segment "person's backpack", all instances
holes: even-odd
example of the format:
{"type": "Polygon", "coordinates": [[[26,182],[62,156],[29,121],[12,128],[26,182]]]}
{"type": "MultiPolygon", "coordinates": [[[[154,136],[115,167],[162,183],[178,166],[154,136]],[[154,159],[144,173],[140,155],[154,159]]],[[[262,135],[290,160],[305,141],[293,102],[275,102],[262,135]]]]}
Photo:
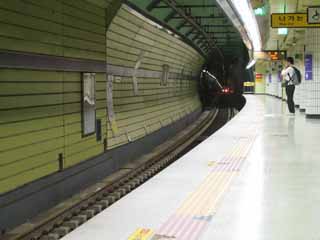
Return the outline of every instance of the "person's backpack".
{"type": "Polygon", "coordinates": [[[290,66],[294,69],[294,73],[293,76],[290,76],[289,72],[288,75],[290,79],[290,81],[292,81],[294,85],[298,85],[301,84],[301,73],[296,67],[292,66],[290,66]]]}

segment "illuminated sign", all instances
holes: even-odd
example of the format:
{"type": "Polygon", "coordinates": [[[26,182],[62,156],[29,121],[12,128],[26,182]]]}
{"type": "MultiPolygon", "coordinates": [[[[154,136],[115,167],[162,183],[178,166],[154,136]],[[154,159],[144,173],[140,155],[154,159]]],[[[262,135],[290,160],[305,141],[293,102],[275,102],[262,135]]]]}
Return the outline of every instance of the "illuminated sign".
{"type": "Polygon", "coordinates": [[[265,51],[269,57],[272,61],[277,61],[285,59],[286,55],[286,51],[265,51]]]}
{"type": "Polygon", "coordinates": [[[306,13],[275,13],[271,14],[271,27],[274,28],[305,28],[320,27],[320,23],[314,22],[316,23],[308,23],[308,14],[306,13]]]}
{"type": "Polygon", "coordinates": [[[256,73],[256,80],[255,78],[256,82],[257,83],[262,83],[263,75],[262,73],[256,73]]]}
{"type": "Polygon", "coordinates": [[[256,84],[253,82],[244,82],[244,86],[247,87],[252,87],[256,84]]]}
{"type": "Polygon", "coordinates": [[[256,73],[256,79],[262,79],[263,78],[263,74],[259,73],[256,73]]]}

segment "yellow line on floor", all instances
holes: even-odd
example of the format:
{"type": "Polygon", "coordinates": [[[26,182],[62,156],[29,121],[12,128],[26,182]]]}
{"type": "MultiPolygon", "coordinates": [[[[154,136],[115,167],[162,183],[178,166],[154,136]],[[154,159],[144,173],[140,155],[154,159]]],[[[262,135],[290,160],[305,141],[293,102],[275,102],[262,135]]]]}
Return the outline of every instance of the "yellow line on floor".
{"type": "Polygon", "coordinates": [[[140,228],[136,230],[128,239],[129,240],[147,240],[151,238],[154,232],[153,230],[140,228]]]}
{"type": "MultiPolygon", "coordinates": [[[[199,215],[200,213],[199,209],[201,209],[203,204],[205,203],[207,199],[214,195],[218,193],[221,185],[225,180],[230,173],[226,172],[222,169],[216,172],[212,172],[208,177],[200,186],[191,196],[181,207],[177,212],[181,214],[186,214],[199,215]]],[[[223,159],[227,160],[232,159],[229,163],[231,165],[233,160],[238,160],[238,158],[234,158],[241,153],[243,148],[243,144],[237,144],[231,152],[229,156],[228,155],[223,159]]],[[[228,168],[228,166],[225,167],[228,168]]]]}

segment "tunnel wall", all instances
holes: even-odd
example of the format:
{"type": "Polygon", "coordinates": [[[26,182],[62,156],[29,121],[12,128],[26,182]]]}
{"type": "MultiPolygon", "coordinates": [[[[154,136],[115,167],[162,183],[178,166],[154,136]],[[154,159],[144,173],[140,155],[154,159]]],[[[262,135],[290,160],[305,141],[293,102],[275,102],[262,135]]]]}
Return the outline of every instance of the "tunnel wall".
{"type": "Polygon", "coordinates": [[[192,48],[166,32],[159,29],[144,19],[132,13],[129,8],[122,6],[107,32],[107,63],[113,66],[121,66],[114,70],[110,66],[106,73],[115,75],[118,79],[113,85],[114,89],[114,106],[119,133],[114,137],[110,127],[108,130],[108,150],[129,142],[128,138],[134,141],[171,123],[176,121],[187,114],[200,108],[199,98],[197,92],[197,82],[196,77],[203,63],[203,58],[192,48]],[[124,73],[129,69],[133,69],[139,60],[141,60],[141,64],[139,68],[138,87],[138,94],[134,95],[133,80],[131,75],[124,73]],[[164,64],[168,65],[170,69],[170,75],[166,85],[161,85],[162,68],[164,64]]]}
{"type": "Polygon", "coordinates": [[[196,51],[182,41],[143,18],[132,13],[127,7],[123,6],[115,17],[107,31],[109,1],[99,0],[61,0],[57,1],[15,0],[0,1],[0,68],[0,195],[26,184],[53,174],[59,172],[59,154],[63,155],[63,166],[64,170],[114,149],[123,147],[174,123],[201,108],[196,86],[196,76],[204,60],[196,51]],[[102,139],[97,141],[96,135],[82,136],[82,78],[81,72],[96,72],[96,118],[102,121],[102,139]],[[115,134],[108,119],[106,81],[110,75],[114,76],[113,87],[113,103],[116,125],[119,130],[115,134]],[[169,66],[169,78],[166,85],[160,85],[164,63],[169,66]],[[138,94],[133,91],[133,74],[137,74],[138,94]]]}
{"type": "Polygon", "coordinates": [[[80,63],[84,66],[94,63],[102,65],[102,70],[96,73],[97,87],[97,117],[102,119],[104,132],[106,129],[105,74],[104,68],[106,56],[106,28],[105,23],[107,2],[77,0],[65,1],[29,1],[9,0],[0,2],[1,35],[0,40],[0,46],[3,54],[6,50],[14,51],[2,55],[2,64],[9,62],[9,66],[0,70],[0,163],[0,193],[6,192],[24,184],[58,171],[59,167],[58,156],[61,152],[64,157],[64,166],[68,167],[103,151],[103,143],[96,141],[94,136],[82,138],[81,133],[81,72],[95,70],[88,67],[81,67],[80,63]]]}

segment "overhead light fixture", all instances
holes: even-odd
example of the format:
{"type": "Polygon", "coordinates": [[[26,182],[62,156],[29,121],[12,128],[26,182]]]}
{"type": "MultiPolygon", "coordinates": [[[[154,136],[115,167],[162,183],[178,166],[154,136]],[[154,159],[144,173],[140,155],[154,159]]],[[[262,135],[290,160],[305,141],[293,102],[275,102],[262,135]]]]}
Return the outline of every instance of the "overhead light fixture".
{"type": "Polygon", "coordinates": [[[254,10],[255,15],[262,16],[263,14],[263,9],[262,8],[258,8],[254,10]]]}
{"type": "Polygon", "coordinates": [[[278,35],[287,35],[288,33],[288,28],[278,28],[278,35]]]}
{"type": "Polygon", "coordinates": [[[250,39],[252,43],[254,52],[255,51],[261,51],[262,46],[261,39],[261,38],[258,25],[252,8],[249,0],[232,0],[232,3],[241,19],[244,25],[250,39]]]}
{"type": "Polygon", "coordinates": [[[251,61],[250,61],[246,68],[246,69],[250,69],[251,68],[256,64],[256,60],[254,59],[251,61]]]}
{"type": "Polygon", "coordinates": [[[254,14],[257,16],[265,16],[266,14],[265,6],[261,7],[254,9],[254,14]]]}

